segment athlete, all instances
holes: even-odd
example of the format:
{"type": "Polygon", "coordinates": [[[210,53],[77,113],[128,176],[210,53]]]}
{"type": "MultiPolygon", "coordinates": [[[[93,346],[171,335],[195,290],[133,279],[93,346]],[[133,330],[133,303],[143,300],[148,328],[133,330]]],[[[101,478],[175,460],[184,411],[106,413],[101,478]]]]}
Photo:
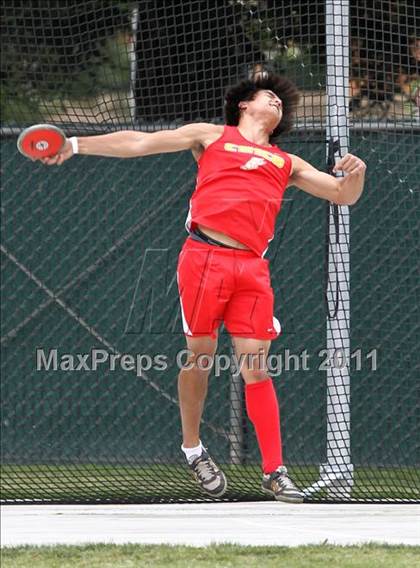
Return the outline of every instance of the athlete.
{"type": "Polygon", "coordinates": [[[297,89],[288,79],[274,75],[262,75],[252,80],[244,80],[228,90],[225,104],[226,126],[202,123],[188,124],[177,129],[148,133],[133,131],[123,131],[102,135],[67,139],[63,149],[56,156],[42,160],[45,165],[59,165],[76,154],[123,158],[132,158],[161,153],[191,150],[198,165],[197,185],[191,199],[187,223],[188,236],[179,255],[178,280],[184,330],[190,357],[177,378],[183,437],[182,450],[197,482],[203,491],[214,497],[221,497],[227,489],[227,479],[200,440],[199,427],[206,396],[209,372],[208,366],[199,364],[203,357],[213,358],[217,347],[218,329],[222,320],[231,336],[245,385],[246,410],[255,430],[262,459],[262,488],[277,500],[300,503],[304,496],[291,479],[283,462],[278,401],[272,380],[268,375],[266,361],[271,342],[281,331],[279,322],[273,317],[274,305],[268,263],[264,255],[274,234],[275,223],[286,188],[292,185],[314,196],[341,205],[353,205],[359,198],[363,189],[366,165],[357,157],[347,153],[335,166],[335,171],[344,173],[343,177],[335,177],[320,171],[299,157],[282,151],[274,142],[277,137],[290,129],[298,97],[297,89]]]}

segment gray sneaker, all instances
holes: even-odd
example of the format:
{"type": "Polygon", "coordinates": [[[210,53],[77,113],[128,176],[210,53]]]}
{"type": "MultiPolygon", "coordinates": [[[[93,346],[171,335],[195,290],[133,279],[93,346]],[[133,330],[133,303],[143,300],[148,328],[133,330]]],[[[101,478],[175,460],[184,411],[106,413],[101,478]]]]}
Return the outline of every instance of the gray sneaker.
{"type": "Polygon", "coordinates": [[[264,474],[262,481],[262,490],[266,493],[274,496],[276,500],[291,503],[302,503],[304,499],[304,495],[295,485],[288,475],[286,466],[280,466],[275,471],[270,474],[264,474]]]}
{"type": "Polygon", "coordinates": [[[201,455],[195,458],[192,462],[188,464],[192,472],[195,479],[202,490],[209,495],[215,497],[220,497],[227,491],[227,481],[224,474],[215,463],[206,450],[203,450],[201,455]]]}

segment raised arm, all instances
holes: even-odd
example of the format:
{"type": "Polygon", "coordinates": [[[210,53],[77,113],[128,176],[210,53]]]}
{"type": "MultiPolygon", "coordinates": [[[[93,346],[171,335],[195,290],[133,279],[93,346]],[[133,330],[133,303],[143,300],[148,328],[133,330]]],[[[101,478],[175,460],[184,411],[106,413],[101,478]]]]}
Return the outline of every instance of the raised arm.
{"type": "Polygon", "coordinates": [[[292,161],[292,172],[289,181],[289,185],[293,185],[306,192],[316,197],[322,198],[340,205],[352,205],[357,202],[363,191],[366,166],[364,162],[359,158],[351,154],[347,154],[335,165],[334,172],[343,171],[344,177],[337,178],[326,173],[320,171],[304,160],[297,156],[291,155],[292,161]]]}
{"type": "MultiPolygon", "coordinates": [[[[123,158],[131,158],[145,156],[154,154],[175,152],[190,149],[196,155],[211,142],[221,135],[223,127],[216,125],[204,123],[193,123],[174,130],[164,130],[152,133],[125,130],[102,135],[77,138],[78,153],[84,155],[123,158]]],[[[73,156],[73,146],[68,138],[59,154],[50,158],[45,158],[41,161],[47,165],[60,165],[66,160],[73,156]]]]}

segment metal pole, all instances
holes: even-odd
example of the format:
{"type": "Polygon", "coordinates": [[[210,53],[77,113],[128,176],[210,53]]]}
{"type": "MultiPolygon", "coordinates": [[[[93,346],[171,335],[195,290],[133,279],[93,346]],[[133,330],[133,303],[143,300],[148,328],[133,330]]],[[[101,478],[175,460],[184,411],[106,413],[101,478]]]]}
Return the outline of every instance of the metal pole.
{"type": "MultiPolygon", "coordinates": [[[[243,381],[239,369],[234,370],[234,366],[231,363],[230,370],[231,377],[230,384],[230,424],[229,437],[230,447],[229,445],[230,461],[231,464],[238,465],[243,463],[243,446],[244,442],[243,437],[243,419],[244,415],[243,402],[243,381]]],[[[234,353],[233,345],[231,348],[231,361],[234,353]]]]}
{"type": "MultiPolygon", "coordinates": [[[[329,237],[327,304],[328,308],[327,329],[327,347],[330,363],[327,373],[327,462],[320,465],[320,480],[304,491],[308,496],[325,488],[329,497],[340,500],[350,498],[353,482],[353,465],[351,461],[350,434],[350,294],[349,284],[350,272],[349,244],[350,228],[349,210],[347,206],[336,207],[330,204],[328,220],[329,237]]],[[[333,151],[334,162],[347,153],[349,145],[348,106],[349,94],[349,0],[326,0],[326,66],[327,116],[326,132],[329,143],[328,149],[333,151]]]]}
{"type": "Polygon", "coordinates": [[[131,15],[131,40],[129,44],[129,48],[130,76],[129,106],[133,127],[136,121],[136,112],[135,89],[137,70],[137,61],[136,50],[138,27],[138,23],[139,13],[138,8],[133,8],[131,15]]]}

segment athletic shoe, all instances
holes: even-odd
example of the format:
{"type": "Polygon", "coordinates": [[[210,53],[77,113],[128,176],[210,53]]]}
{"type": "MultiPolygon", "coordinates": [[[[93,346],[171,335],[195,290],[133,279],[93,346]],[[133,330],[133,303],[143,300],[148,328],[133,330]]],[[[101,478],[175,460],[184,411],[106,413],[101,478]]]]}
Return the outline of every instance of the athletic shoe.
{"type": "Polygon", "coordinates": [[[188,464],[192,472],[195,479],[202,490],[209,495],[215,497],[220,497],[227,491],[227,481],[225,475],[218,467],[209,455],[207,451],[203,449],[202,454],[196,457],[192,462],[188,464]]]}
{"type": "Polygon", "coordinates": [[[304,498],[303,494],[295,485],[288,475],[286,466],[280,466],[275,471],[270,474],[264,474],[262,482],[262,490],[266,493],[274,496],[276,500],[291,503],[302,503],[304,498]]]}

